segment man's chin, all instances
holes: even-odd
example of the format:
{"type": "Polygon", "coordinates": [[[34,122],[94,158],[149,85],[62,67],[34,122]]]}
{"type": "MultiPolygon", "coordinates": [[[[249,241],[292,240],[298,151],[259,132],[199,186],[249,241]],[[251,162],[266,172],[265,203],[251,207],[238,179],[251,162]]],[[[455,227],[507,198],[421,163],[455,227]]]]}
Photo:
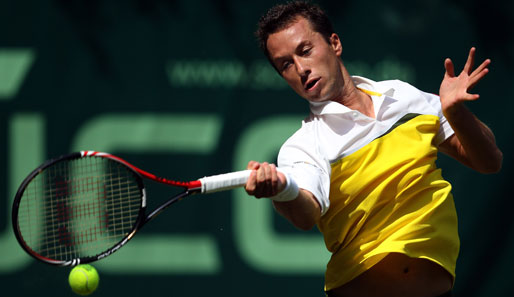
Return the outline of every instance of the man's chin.
{"type": "Polygon", "coordinates": [[[329,101],[330,100],[320,96],[303,96],[303,98],[310,102],[318,103],[323,102],[329,101]]]}

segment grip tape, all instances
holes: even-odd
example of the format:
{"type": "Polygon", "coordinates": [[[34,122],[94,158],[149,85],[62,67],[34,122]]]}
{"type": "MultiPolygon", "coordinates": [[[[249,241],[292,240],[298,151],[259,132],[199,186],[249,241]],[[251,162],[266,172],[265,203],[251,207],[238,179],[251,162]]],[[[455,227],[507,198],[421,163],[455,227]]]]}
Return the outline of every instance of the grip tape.
{"type": "Polygon", "coordinates": [[[201,193],[211,193],[215,192],[228,190],[244,186],[245,185],[252,170],[244,170],[235,172],[217,175],[210,176],[199,179],[202,185],[201,188],[201,193]]]}

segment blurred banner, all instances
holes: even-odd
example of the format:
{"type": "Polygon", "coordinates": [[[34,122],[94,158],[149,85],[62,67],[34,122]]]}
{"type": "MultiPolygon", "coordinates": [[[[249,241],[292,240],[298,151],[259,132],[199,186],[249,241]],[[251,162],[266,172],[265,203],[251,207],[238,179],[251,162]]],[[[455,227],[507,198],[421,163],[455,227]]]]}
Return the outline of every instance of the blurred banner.
{"type": "MultiPolygon", "coordinates": [[[[297,129],[308,112],[308,104],[290,90],[260,52],[253,34],[259,17],[277,1],[197,1],[131,0],[127,1],[3,0],[0,4],[0,206],[0,281],[3,296],[72,296],[66,280],[69,270],[38,263],[23,252],[14,238],[10,219],[12,199],[21,181],[34,168],[46,159],[79,150],[105,151],[119,155],[139,167],[165,177],[186,180],[245,168],[249,160],[274,162],[280,145],[297,129]]],[[[511,89],[514,82],[514,1],[447,0],[399,1],[317,1],[328,12],[343,43],[343,60],[351,74],[365,76],[374,80],[401,79],[427,92],[437,93],[444,73],[443,60],[449,56],[461,70],[471,46],[477,46],[477,60],[492,58],[491,73],[473,90],[482,97],[467,105],[480,119],[492,128],[504,153],[504,166],[499,174],[481,175],[444,156],[438,159],[444,175],[452,184],[460,221],[461,247],[455,290],[456,296],[513,296],[514,224],[511,219],[512,187],[508,178],[514,173],[511,154],[514,143],[509,113],[514,106],[511,89]]],[[[100,286],[93,296],[310,296],[323,296],[324,270],[329,256],[318,231],[300,232],[275,213],[269,201],[251,199],[242,189],[186,199],[169,209],[141,231],[129,244],[110,257],[94,264],[100,273],[100,286]]],[[[148,192],[150,208],[169,198],[169,188],[150,184],[148,192]]]]}

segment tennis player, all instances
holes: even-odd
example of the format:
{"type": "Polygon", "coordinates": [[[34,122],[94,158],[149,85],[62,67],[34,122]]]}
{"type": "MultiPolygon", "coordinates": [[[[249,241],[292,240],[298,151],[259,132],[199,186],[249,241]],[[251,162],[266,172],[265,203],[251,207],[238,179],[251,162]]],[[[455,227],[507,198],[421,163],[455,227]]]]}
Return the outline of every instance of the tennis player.
{"type": "Polygon", "coordinates": [[[459,243],[456,212],[449,182],[444,179],[435,163],[438,151],[442,151],[464,164],[482,173],[493,173],[501,170],[502,152],[497,148],[493,133],[464,106],[465,102],[478,99],[478,95],[469,93],[470,89],[488,73],[489,59],[474,68],[475,48],[471,49],[462,72],[456,76],[451,59],[444,60],[445,73],[438,96],[421,91],[405,82],[395,80],[376,82],[366,78],[349,75],[341,59],[342,45],[327,16],[318,6],[303,2],[293,2],[271,8],[260,20],[257,34],[264,52],[273,66],[295,92],[309,102],[311,111],[299,130],[284,143],[279,152],[278,167],[285,169],[278,173],[275,165],[250,161],[247,168],[253,170],[245,188],[250,196],[271,198],[277,211],[298,228],[308,230],[316,224],[323,235],[327,248],[332,254],[325,273],[325,290],[328,296],[450,296],[454,282],[459,243]]]}

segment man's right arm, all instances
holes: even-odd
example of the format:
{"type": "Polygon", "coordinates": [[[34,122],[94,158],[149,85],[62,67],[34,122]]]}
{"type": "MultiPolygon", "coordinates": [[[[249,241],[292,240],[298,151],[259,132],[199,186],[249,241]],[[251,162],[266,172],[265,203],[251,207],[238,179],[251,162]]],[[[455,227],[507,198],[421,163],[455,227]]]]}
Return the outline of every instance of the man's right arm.
{"type": "Polygon", "coordinates": [[[295,227],[306,231],[311,229],[318,223],[321,216],[321,211],[319,203],[312,193],[301,188],[296,199],[283,202],[273,201],[274,206],[278,213],[279,213],[291,222],[295,227]]]}
{"type": "MultiPolygon", "coordinates": [[[[321,208],[316,198],[311,192],[303,189],[299,189],[297,196],[292,199],[287,201],[272,201],[276,210],[296,227],[302,230],[310,230],[319,220],[321,216],[321,208]]],[[[269,198],[275,196],[283,191],[286,187],[287,183],[287,179],[285,175],[277,170],[275,164],[259,163],[251,160],[248,164],[247,169],[253,170],[246,184],[245,189],[249,195],[255,196],[257,198],[269,198]]]]}

